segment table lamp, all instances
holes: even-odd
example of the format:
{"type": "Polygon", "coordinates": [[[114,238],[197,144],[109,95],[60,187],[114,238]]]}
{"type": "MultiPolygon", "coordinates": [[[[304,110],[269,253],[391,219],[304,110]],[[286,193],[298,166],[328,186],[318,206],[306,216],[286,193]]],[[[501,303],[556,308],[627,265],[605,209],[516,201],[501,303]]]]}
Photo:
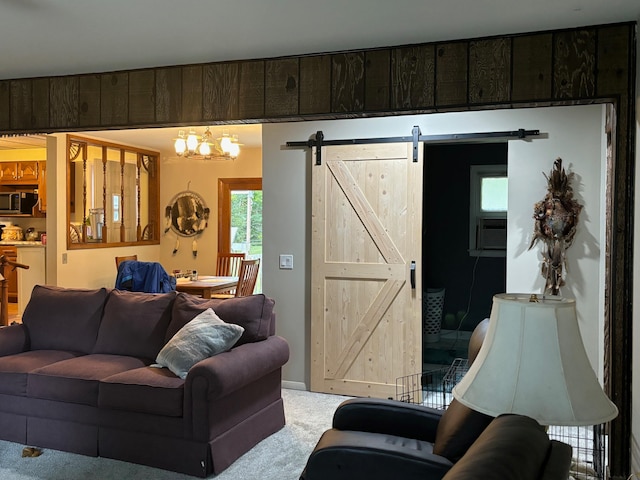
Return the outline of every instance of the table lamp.
{"type": "Polygon", "coordinates": [[[618,415],[618,409],[605,394],[591,366],[585,351],[578,325],[574,300],[555,296],[543,296],[516,294],[500,294],[494,296],[488,331],[479,353],[468,372],[453,389],[453,395],[458,401],[472,409],[491,416],[507,413],[526,415],[533,418],[543,425],[596,425],[610,421],[618,415]]]}

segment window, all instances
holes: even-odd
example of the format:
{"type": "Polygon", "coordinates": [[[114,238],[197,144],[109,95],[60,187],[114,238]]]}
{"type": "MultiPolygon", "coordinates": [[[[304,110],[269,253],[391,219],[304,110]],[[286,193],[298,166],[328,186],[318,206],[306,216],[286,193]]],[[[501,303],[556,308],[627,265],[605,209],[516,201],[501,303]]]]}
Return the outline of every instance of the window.
{"type": "Polygon", "coordinates": [[[119,216],[120,208],[120,196],[114,194],[112,197],[113,222],[119,222],[120,220],[120,214],[119,216]]]}
{"type": "Polygon", "coordinates": [[[470,217],[469,240],[469,252],[471,256],[504,256],[506,252],[507,228],[508,194],[507,165],[471,165],[470,170],[470,217]]]}
{"type": "Polygon", "coordinates": [[[480,197],[480,209],[482,213],[493,212],[502,212],[506,213],[507,209],[507,177],[505,176],[490,177],[481,175],[480,182],[481,182],[480,197]]]}

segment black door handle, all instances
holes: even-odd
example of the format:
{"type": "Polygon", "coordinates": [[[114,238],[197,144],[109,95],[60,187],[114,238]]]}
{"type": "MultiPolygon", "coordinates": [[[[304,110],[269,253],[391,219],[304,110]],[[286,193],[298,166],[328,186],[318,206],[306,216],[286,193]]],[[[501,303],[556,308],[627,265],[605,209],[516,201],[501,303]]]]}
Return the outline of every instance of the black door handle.
{"type": "Polygon", "coordinates": [[[415,261],[411,261],[410,270],[410,277],[411,289],[415,291],[416,285],[416,263],[415,261]]]}

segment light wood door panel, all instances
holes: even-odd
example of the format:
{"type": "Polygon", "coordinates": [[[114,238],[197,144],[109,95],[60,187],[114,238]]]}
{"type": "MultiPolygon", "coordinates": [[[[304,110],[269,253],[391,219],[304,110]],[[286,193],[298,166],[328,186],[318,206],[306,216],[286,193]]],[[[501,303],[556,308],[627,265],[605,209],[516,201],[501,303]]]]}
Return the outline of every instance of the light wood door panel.
{"type": "Polygon", "coordinates": [[[313,167],[312,258],[311,389],[320,392],[385,398],[394,396],[397,377],[421,372],[421,278],[422,156],[417,163],[412,161],[412,144],[388,143],[322,147],[322,165],[313,167]],[[412,261],[416,265],[414,289],[410,283],[412,261]]]}

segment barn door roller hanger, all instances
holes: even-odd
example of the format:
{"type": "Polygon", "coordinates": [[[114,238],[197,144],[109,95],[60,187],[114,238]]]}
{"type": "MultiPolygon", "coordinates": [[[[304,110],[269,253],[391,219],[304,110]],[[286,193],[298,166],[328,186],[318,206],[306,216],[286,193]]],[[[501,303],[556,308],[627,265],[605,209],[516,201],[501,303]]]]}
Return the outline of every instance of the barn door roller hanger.
{"type": "Polygon", "coordinates": [[[356,139],[334,140],[325,140],[323,132],[320,130],[315,133],[314,137],[306,141],[301,141],[287,142],[286,147],[300,147],[309,148],[316,147],[316,156],[315,165],[321,165],[321,146],[349,145],[364,144],[389,143],[406,143],[411,142],[413,145],[413,161],[418,162],[418,142],[434,143],[470,142],[488,140],[522,140],[528,137],[541,135],[539,130],[529,130],[521,129],[513,131],[470,133],[447,134],[433,135],[422,135],[419,127],[414,125],[411,136],[356,139]]]}

